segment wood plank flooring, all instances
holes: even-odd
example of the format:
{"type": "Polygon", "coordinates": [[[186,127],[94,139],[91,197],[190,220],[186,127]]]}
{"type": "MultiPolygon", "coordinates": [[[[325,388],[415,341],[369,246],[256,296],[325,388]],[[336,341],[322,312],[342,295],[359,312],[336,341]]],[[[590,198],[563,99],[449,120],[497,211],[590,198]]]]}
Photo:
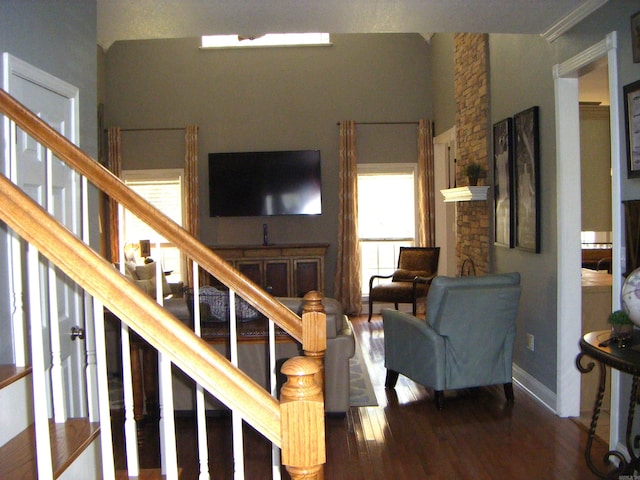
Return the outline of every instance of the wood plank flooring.
{"type": "MultiPolygon", "coordinates": [[[[49,426],[51,449],[52,471],[56,479],[74,462],[97,437],[100,431],[99,424],[90,422],[83,418],[74,418],[62,423],[56,423],[49,419],[49,426]]],[[[37,479],[35,427],[33,423],[9,442],[0,447],[0,479],[37,479]]]]}
{"type": "MultiPolygon", "coordinates": [[[[515,404],[508,406],[501,386],[446,393],[444,411],[436,410],[432,392],[401,376],[394,391],[384,389],[385,371],[381,317],[374,316],[370,324],[365,317],[351,318],[368,367],[379,405],[375,407],[351,408],[345,417],[327,417],[326,422],[327,454],[325,478],[329,480],[360,480],[382,479],[405,480],[428,479],[507,479],[532,480],[545,479],[580,480],[596,478],[587,467],[584,455],[587,431],[571,420],[557,417],[522,389],[514,384],[515,404]]],[[[227,416],[208,417],[210,468],[212,479],[232,479],[230,421],[227,416]]],[[[247,426],[245,440],[245,479],[270,479],[270,445],[258,434],[247,426]]],[[[198,479],[195,432],[192,418],[177,418],[178,454],[183,479],[198,479]]],[[[159,464],[157,422],[150,420],[142,428],[140,457],[143,468],[157,468],[159,464]]],[[[595,440],[593,460],[600,469],[605,470],[601,460],[608,449],[603,442],[595,440]]],[[[123,442],[119,436],[115,445],[117,468],[124,468],[123,442]]],[[[118,431],[120,419],[114,414],[114,431],[118,431]]],[[[289,478],[285,471],[283,479],[289,478]]]]}

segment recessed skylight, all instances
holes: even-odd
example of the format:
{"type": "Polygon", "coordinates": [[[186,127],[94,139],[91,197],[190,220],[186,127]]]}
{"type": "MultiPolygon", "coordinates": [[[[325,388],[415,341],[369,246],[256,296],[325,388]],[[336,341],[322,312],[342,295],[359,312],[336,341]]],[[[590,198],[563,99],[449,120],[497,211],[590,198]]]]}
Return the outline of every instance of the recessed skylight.
{"type": "Polygon", "coordinates": [[[201,48],[235,48],[258,47],[297,46],[317,46],[330,44],[330,35],[327,33],[288,33],[284,34],[267,34],[255,37],[238,35],[214,35],[201,37],[201,48]]]}

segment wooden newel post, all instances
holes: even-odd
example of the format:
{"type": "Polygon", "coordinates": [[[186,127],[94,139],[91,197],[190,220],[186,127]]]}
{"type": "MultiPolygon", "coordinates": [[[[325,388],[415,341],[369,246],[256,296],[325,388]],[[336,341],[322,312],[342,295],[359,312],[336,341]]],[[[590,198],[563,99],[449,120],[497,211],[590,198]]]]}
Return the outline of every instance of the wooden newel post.
{"type": "Polygon", "coordinates": [[[327,346],[326,333],[326,316],[322,302],[323,298],[322,294],[316,291],[309,291],[303,298],[304,302],[303,306],[302,321],[302,347],[305,356],[312,359],[318,365],[319,370],[316,376],[316,380],[324,394],[324,360],[327,346]]]}
{"type": "Polygon", "coordinates": [[[321,388],[314,379],[318,371],[318,367],[316,363],[305,357],[295,357],[286,361],[281,370],[287,377],[287,382],[282,386],[280,402],[282,443],[281,448],[281,458],[292,480],[322,480],[323,466],[326,460],[324,412],[324,402],[321,388]]]}

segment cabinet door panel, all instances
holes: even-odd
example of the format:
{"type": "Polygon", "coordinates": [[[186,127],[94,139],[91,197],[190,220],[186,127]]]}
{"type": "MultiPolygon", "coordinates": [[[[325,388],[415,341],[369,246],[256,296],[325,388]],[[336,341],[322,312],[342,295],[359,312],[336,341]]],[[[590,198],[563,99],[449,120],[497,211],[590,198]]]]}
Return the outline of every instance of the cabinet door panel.
{"type": "Polygon", "coordinates": [[[320,261],[317,259],[306,259],[302,260],[294,260],[294,295],[301,297],[312,290],[321,291],[321,280],[320,282],[321,270],[320,261]]]}
{"type": "Polygon", "coordinates": [[[289,262],[285,260],[279,261],[268,261],[265,265],[265,289],[274,296],[280,296],[282,297],[291,296],[289,289],[289,262]]]}
{"type": "Polygon", "coordinates": [[[263,287],[262,276],[262,262],[250,261],[252,262],[238,262],[237,269],[244,275],[259,286],[263,287]]]}

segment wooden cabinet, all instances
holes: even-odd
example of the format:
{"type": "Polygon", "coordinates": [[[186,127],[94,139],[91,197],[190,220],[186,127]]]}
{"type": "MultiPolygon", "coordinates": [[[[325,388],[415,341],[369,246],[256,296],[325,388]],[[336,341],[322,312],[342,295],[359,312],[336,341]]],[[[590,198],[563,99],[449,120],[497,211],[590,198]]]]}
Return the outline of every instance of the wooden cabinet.
{"type": "Polygon", "coordinates": [[[273,295],[284,297],[300,297],[312,290],[324,292],[324,259],[328,244],[297,244],[293,245],[246,246],[215,246],[211,247],[214,252],[230,263],[244,275],[273,295]]]}

